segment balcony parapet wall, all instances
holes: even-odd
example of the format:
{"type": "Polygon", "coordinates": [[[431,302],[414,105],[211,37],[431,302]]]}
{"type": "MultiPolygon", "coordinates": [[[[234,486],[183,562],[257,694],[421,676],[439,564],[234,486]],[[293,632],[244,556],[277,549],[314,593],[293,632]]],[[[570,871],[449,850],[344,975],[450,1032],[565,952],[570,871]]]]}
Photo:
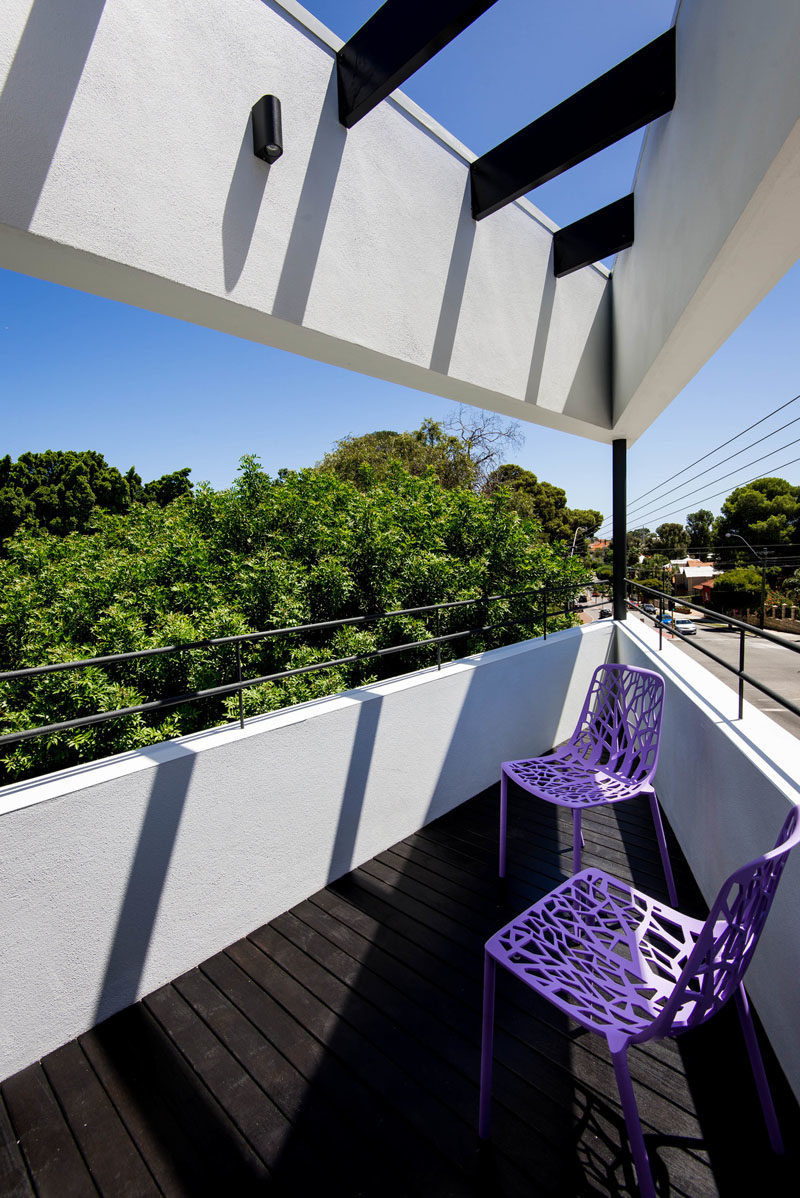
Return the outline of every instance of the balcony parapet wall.
{"type": "Polygon", "coordinates": [[[571,733],[593,670],[609,655],[613,628],[608,621],[493,651],[461,661],[247,721],[244,729],[228,726],[0,789],[0,937],[4,953],[1,992],[0,1077],[7,1076],[207,958],[499,779],[500,761],[545,751],[571,733]]]}

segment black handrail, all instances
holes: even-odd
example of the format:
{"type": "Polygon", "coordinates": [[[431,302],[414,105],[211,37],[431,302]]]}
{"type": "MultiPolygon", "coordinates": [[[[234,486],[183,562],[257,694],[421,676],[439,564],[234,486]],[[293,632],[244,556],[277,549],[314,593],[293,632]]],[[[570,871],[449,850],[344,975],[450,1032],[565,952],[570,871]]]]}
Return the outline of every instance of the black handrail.
{"type": "Polygon", "coordinates": [[[660,611],[658,616],[652,616],[645,612],[641,613],[652,620],[659,630],[659,650],[662,643],[664,604],[665,600],[673,605],[677,602],[681,606],[721,621],[738,630],[740,638],[739,667],[734,666],[678,630],[673,621],[670,632],[738,678],[738,718],[743,719],[744,683],[749,684],[795,715],[800,716],[800,707],[745,671],[745,635],[749,634],[776,644],[794,653],[800,653],[800,645],[786,640],[776,634],[747,623],[729,615],[693,603],[681,597],[677,597],[645,585],[626,577],[626,587],[659,598],[660,611]]]}
{"type": "Polygon", "coordinates": [[[0,747],[7,747],[35,737],[92,725],[147,712],[154,712],[200,700],[239,693],[239,726],[245,727],[241,699],[242,691],[254,686],[345,665],[358,663],[432,645],[437,646],[437,668],[441,669],[440,646],[445,643],[504,628],[524,625],[537,616],[535,610],[524,619],[503,620],[421,640],[373,650],[246,679],[241,678],[241,645],[281,635],[310,632],[430,612],[436,612],[437,623],[440,611],[537,595],[542,599],[545,640],[547,635],[547,616],[572,614],[569,607],[548,612],[548,599],[555,592],[576,592],[581,586],[563,584],[550,588],[546,586],[508,593],[337,619],[183,643],[2,672],[0,682],[29,678],[62,670],[92,667],[224,645],[235,645],[237,653],[237,680],[231,683],[156,699],[124,708],[92,714],[38,727],[0,735],[0,747]]]}

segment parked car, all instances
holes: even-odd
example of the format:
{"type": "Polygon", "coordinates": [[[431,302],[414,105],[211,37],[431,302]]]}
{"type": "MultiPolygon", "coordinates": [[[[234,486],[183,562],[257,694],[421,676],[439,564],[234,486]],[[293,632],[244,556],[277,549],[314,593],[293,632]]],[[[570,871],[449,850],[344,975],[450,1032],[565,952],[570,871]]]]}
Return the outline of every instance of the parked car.
{"type": "Polygon", "coordinates": [[[642,606],[642,611],[647,614],[653,616],[657,615],[657,609],[655,605],[651,603],[644,603],[642,606]]]}
{"type": "Polygon", "coordinates": [[[605,608],[601,608],[599,614],[599,619],[612,618],[612,613],[611,609],[605,608]]]}
{"type": "Polygon", "coordinates": [[[697,628],[694,622],[690,619],[686,617],[674,617],[670,614],[667,614],[662,617],[660,622],[666,627],[671,630],[675,630],[684,635],[697,635],[697,628]]]}

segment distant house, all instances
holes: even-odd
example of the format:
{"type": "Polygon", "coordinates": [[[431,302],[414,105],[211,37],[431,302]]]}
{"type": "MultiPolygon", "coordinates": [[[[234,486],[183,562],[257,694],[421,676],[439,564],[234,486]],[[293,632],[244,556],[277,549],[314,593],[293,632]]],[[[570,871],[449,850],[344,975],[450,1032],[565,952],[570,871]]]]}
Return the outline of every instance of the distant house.
{"type": "Polygon", "coordinates": [[[707,582],[711,582],[713,578],[721,573],[712,563],[704,562],[699,559],[688,558],[669,563],[673,570],[673,581],[676,591],[687,593],[707,582]]]}
{"type": "Polygon", "coordinates": [[[596,540],[590,544],[589,548],[590,552],[596,552],[603,551],[610,547],[611,543],[610,540],[596,540]]]}
{"type": "Polygon", "coordinates": [[[714,584],[713,579],[694,585],[692,588],[700,602],[708,605],[711,601],[711,594],[714,584]]]}

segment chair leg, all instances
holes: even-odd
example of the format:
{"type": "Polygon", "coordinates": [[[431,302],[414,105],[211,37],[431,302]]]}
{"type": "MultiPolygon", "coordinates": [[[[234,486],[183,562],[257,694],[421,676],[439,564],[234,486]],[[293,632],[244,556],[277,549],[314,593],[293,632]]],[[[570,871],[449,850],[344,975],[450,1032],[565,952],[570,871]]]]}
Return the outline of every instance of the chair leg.
{"type": "Polygon", "coordinates": [[[750,1012],[749,1003],[743,986],[741,982],[736,993],[736,1005],[746,1044],[753,1074],[759,1096],[771,1146],[774,1152],[781,1154],[785,1151],[779,1124],[750,1012]]]}
{"type": "Polygon", "coordinates": [[[478,1133],[481,1139],[485,1139],[489,1136],[491,1115],[491,1101],[493,1054],[493,1035],[496,963],[489,953],[485,953],[484,962],[484,975],[480,1089],[478,1133]]]}
{"type": "Polygon", "coordinates": [[[624,1048],[616,1052],[612,1051],[612,1059],[634,1163],[636,1168],[637,1178],[641,1198],[656,1198],[656,1194],[632,1085],[627,1063],[626,1051],[624,1048]]]}
{"type": "Polygon", "coordinates": [[[506,875],[506,852],[507,830],[507,778],[505,771],[501,771],[500,790],[500,818],[499,841],[499,876],[503,879],[506,875]]]}
{"type": "Polygon", "coordinates": [[[581,852],[583,844],[583,838],[581,826],[581,812],[580,808],[573,808],[573,873],[580,873],[581,865],[581,852]]]}
{"type": "Polygon", "coordinates": [[[657,798],[654,792],[650,794],[650,806],[663,867],[670,901],[673,907],[677,907],[678,903],[676,889],[667,847],[663,824],[657,798]]]}

